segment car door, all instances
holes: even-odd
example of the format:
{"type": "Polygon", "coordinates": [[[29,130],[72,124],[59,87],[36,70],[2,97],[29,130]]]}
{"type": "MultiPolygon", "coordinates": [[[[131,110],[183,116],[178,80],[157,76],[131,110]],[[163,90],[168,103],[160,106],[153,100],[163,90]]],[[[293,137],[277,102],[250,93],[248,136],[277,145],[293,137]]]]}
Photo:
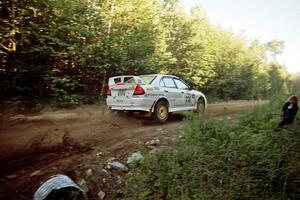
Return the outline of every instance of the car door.
{"type": "Polygon", "coordinates": [[[177,107],[180,106],[180,102],[179,100],[181,99],[182,95],[181,91],[177,89],[176,85],[172,77],[170,77],[166,76],[161,79],[161,83],[160,84],[163,89],[164,95],[168,100],[171,108],[177,107]]]}
{"type": "Polygon", "coordinates": [[[174,79],[175,83],[177,87],[181,94],[181,97],[179,101],[180,101],[180,105],[181,107],[185,107],[192,106],[192,94],[190,90],[189,91],[189,87],[186,83],[179,79],[175,78],[174,79]]]}

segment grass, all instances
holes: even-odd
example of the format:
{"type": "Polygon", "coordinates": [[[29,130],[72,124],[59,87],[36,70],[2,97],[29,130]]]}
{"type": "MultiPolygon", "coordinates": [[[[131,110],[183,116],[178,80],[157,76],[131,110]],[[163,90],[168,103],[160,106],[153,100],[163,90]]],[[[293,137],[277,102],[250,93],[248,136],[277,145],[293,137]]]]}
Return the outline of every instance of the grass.
{"type": "Polygon", "coordinates": [[[293,125],[285,129],[279,129],[275,128],[280,120],[280,103],[270,103],[266,105],[260,106],[241,118],[232,126],[226,121],[211,119],[201,120],[198,115],[190,114],[187,118],[185,123],[184,140],[175,142],[171,147],[162,149],[156,154],[146,156],[141,165],[136,165],[132,171],[126,178],[123,190],[124,199],[201,199],[205,200],[214,199],[300,199],[300,127],[299,116],[293,125]]]}

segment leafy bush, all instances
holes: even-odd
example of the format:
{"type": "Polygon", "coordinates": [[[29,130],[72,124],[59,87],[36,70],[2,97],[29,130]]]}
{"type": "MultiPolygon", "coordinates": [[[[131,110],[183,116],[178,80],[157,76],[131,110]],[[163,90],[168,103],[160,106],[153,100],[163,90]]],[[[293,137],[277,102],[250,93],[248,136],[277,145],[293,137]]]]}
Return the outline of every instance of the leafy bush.
{"type": "Polygon", "coordinates": [[[124,191],[125,199],[240,199],[299,199],[300,165],[299,143],[300,125],[299,121],[285,130],[275,128],[280,119],[280,107],[277,102],[257,108],[233,125],[229,125],[228,121],[212,120],[202,120],[197,116],[192,114],[187,117],[185,131],[184,140],[176,143],[170,148],[166,148],[153,155],[146,157],[140,166],[136,167],[126,180],[124,191]]]}
{"type": "Polygon", "coordinates": [[[82,96],[78,91],[83,87],[75,80],[72,77],[64,75],[66,76],[49,76],[45,79],[48,81],[53,98],[54,97],[58,104],[78,104],[83,103],[87,101],[86,97],[82,96]]]}

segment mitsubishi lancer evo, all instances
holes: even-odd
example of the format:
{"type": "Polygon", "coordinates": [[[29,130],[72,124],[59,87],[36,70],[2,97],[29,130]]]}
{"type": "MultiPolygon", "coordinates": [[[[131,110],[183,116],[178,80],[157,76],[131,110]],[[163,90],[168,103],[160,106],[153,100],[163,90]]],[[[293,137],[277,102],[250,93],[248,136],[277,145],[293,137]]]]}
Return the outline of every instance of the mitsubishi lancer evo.
{"type": "Polygon", "coordinates": [[[193,110],[197,112],[201,112],[205,110],[207,106],[207,100],[204,94],[193,89],[181,79],[175,76],[171,75],[153,74],[155,75],[148,75],[132,76],[128,75],[109,77],[106,102],[109,109],[119,111],[134,111],[147,112],[153,115],[154,118],[159,122],[166,122],[170,113],[181,111],[193,110]]]}

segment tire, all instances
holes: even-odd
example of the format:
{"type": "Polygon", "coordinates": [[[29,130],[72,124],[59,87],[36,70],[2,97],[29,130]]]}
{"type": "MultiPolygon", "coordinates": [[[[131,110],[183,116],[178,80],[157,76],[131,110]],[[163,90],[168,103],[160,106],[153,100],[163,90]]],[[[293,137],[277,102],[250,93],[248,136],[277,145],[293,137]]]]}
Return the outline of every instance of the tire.
{"type": "Polygon", "coordinates": [[[196,112],[201,114],[205,112],[205,102],[203,98],[199,98],[197,102],[195,113],[196,112]]]}
{"type": "Polygon", "coordinates": [[[154,113],[154,117],[155,121],[160,122],[158,123],[163,123],[167,121],[168,119],[169,114],[168,109],[168,105],[167,103],[163,101],[159,101],[155,106],[154,113]]]}

